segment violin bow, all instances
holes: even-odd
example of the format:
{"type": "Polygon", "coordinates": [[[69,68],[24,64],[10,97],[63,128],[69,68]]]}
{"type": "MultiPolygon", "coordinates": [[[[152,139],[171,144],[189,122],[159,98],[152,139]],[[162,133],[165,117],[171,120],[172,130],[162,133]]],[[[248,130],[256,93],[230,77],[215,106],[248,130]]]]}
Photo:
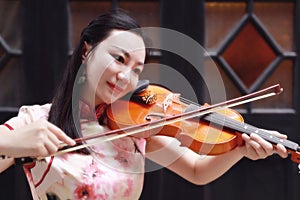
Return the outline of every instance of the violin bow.
{"type": "MultiPolygon", "coordinates": [[[[172,116],[141,124],[134,125],[126,127],[119,129],[108,131],[104,133],[100,133],[75,139],[76,143],[80,143],[80,144],[61,150],[49,156],[57,156],[66,153],[82,149],[97,144],[104,142],[110,141],[129,136],[133,136],[139,133],[149,130],[157,128],[180,121],[197,117],[221,110],[227,108],[229,108],[244,104],[266,98],[280,94],[283,90],[279,84],[277,84],[266,88],[243,96],[226,101],[211,105],[207,106],[181,114],[172,116]],[[98,139],[91,142],[85,143],[82,144],[82,141],[87,141],[94,139],[98,139]]],[[[16,162],[23,164],[31,160],[39,160],[44,159],[44,157],[30,158],[26,157],[24,158],[15,158],[16,162]]],[[[68,145],[64,143],[60,143],[60,148],[68,147],[68,145]]]]}
{"type": "MultiPolygon", "coordinates": [[[[152,122],[147,122],[142,124],[134,125],[120,129],[113,130],[106,132],[106,134],[101,133],[75,139],[76,143],[77,142],[85,141],[93,139],[97,139],[101,137],[106,137],[102,141],[98,140],[87,144],[83,144],[59,151],[54,155],[59,155],[65,153],[81,149],[98,143],[99,142],[103,142],[110,141],[124,137],[128,136],[132,136],[147,130],[157,128],[180,121],[187,119],[189,119],[214,112],[225,108],[229,108],[244,104],[280,94],[283,90],[278,83],[267,88],[233,99],[216,104],[211,105],[187,112],[179,115],[175,115],[161,119],[156,120],[152,122]],[[118,133],[122,133],[121,135],[118,133]]],[[[62,143],[61,147],[67,146],[67,144],[62,143]]]]}

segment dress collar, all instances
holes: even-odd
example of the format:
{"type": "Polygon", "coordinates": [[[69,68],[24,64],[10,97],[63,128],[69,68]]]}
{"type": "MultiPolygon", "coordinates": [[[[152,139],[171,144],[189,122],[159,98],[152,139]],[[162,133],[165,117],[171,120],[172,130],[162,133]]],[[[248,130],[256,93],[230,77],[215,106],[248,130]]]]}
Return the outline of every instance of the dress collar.
{"type": "Polygon", "coordinates": [[[80,118],[83,119],[88,119],[93,120],[103,118],[103,116],[105,112],[107,105],[108,104],[102,103],[104,104],[100,104],[95,108],[88,103],[83,99],[81,99],[80,102],[80,118]]]}

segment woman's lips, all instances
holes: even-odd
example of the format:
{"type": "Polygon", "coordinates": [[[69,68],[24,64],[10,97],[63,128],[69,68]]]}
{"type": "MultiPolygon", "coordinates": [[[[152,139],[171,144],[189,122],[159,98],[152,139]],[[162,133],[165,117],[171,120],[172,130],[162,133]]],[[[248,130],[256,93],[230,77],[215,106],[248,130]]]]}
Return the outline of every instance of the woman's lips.
{"type": "Polygon", "coordinates": [[[108,82],[108,86],[110,87],[114,94],[120,94],[123,90],[123,89],[112,83],[108,82]]]}

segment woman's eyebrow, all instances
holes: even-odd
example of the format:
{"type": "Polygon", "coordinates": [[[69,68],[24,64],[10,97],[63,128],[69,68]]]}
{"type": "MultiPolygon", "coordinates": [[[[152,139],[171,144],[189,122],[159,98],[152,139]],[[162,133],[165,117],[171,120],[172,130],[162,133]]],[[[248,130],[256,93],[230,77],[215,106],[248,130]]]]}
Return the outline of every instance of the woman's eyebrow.
{"type": "Polygon", "coordinates": [[[118,46],[112,46],[122,52],[126,57],[130,58],[130,56],[129,52],[128,52],[124,49],[118,46]]]}

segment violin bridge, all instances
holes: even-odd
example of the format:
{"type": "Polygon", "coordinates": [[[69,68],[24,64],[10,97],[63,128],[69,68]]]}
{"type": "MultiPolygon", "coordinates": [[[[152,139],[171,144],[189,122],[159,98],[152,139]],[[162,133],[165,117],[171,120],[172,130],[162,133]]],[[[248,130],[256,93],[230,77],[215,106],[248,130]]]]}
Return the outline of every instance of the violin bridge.
{"type": "Polygon", "coordinates": [[[179,98],[180,94],[174,93],[170,93],[172,94],[167,95],[163,102],[163,110],[165,114],[166,112],[168,107],[172,105],[174,98],[179,98]]]}
{"type": "Polygon", "coordinates": [[[172,105],[173,94],[172,93],[168,95],[167,95],[163,102],[163,112],[166,113],[167,108],[171,105],[172,105]]]}

